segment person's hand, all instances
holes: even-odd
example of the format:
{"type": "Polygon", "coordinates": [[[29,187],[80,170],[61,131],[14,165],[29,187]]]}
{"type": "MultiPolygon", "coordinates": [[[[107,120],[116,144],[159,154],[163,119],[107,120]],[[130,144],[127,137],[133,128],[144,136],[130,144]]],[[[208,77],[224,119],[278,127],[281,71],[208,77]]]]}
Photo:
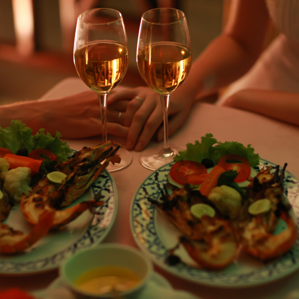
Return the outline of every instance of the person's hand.
{"type": "MultiPolygon", "coordinates": [[[[117,90],[117,89],[109,95],[108,105],[114,105],[120,101],[129,100],[126,111],[121,116],[119,123],[129,128],[126,144],[126,148],[129,150],[135,149],[136,151],[140,151],[144,149],[156,132],[157,141],[162,141],[164,138],[164,130],[161,126],[163,119],[162,107],[159,94],[150,88],[148,87],[139,87],[135,88],[124,88],[117,90]]],[[[187,101],[178,93],[174,92],[170,97],[170,102],[168,114],[169,116],[169,136],[173,135],[184,122],[191,108],[192,101],[187,101]]]]}
{"type": "MultiPolygon", "coordinates": [[[[57,128],[65,138],[85,138],[101,134],[102,132],[101,128],[102,124],[100,117],[100,108],[97,94],[93,91],[87,91],[81,93],[55,100],[49,100],[47,104],[52,106],[52,109],[48,109],[48,111],[44,111],[44,113],[48,118],[47,123],[57,128]],[[54,107],[59,107],[58,109],[54,109],[54,107]]],[[[119,123],[119,114],[125,112],[129,101],[123,100],[124,101],[119,101],[111,105],[107,108],[107,133],[110,134],[126,138],[128,133],[129,129],[119,123]]]]}
{"type": "MultiPolygon", "coordinates": [[[[48,100],[40,100],[19,102],[9,105],[0,106],[0,125],[3,127],[10,126],[11,120],[16,119],[20,120],[32,129],[35,134],[40,128],[45,128],[48,133],[55,135],[58,130],[64,138],[86,138],[101,134],[101,127],[100,110],[98,98],[96,92],[92,91],[88,91],[58,99],[48,100]]],[[[122,126],[119,122],[119,115],[127,110],[128,101],[118,101],[107,108],[107,133],[126,138],[130,128],[122,126]]]]}

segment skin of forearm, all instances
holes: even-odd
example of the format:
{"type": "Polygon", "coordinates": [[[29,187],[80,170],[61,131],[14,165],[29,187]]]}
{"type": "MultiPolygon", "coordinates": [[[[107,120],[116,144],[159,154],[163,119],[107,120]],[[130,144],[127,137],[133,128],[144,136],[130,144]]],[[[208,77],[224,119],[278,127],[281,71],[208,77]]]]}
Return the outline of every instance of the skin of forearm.
{"type": "MultiPolygon", "coordinates": [[[[19,102],[9,105],[0,106],[0,126],[4,128],[10,125],[12,120],[20,120],[29,127],[36,133],[41,128],[43,128],[52,135],[55,135],[58,130],[65,138],[72,138],[87,137],[86,131],[85,133],[83,128],[95,128],[95,132],[98,125],[95,120],[91,117],[90,113],[85,113],[84,109],[92,109],[98,106],[97,99],[89,98],[84,101],[80,99],[81,95],[79,94],[76,96],[72,96],[61,99],[28,101],[24,102],[19,102]],[[77,109],[78,100],[82,105],[77,109]]],[[[95,134],[94,130],[90,130],[90,134],[95,134]]]]}
{"type": "Polygon", "coordinates": [[[183,95],[187,95],[194,100],[217,92],[222,88],[233,82],[247,72],[257,59],[258,55],[254,55],[246,50],[243,46],[230,36],[225,34],[214,40],[206,49],[194,62],[190,71],[189,75],[186,80],[176,92],[183,95]]]}
{"type": "Polygon", "coordinates": [[[18,102],[13,104],[0,106],[0,126],[3,128],[11,125],[11,120],[20,120],[24,123],[30,127],[34,129],[34,131],[38,130],[39,128],[44,127],[42,122],[46,122],[46,116],[41,118],[40,108],[41,109],[43,105],[45,112],[47,108],[47,102],[41,102],[41,106],[38,107],[38,109],[35,109],[36,105],[36,101],[27,101],[25,102],[18,102]]]}
{"type": "Polygon", "coordinates": [[[274,91],[249,89],[247,90],[243,90],[230,97],[224,104],[224,106],[228,106],[260,114],[283,121],[289,123],[299,126],[299,93],[294,93],[274,91]]]}
{"type": "Polygon", "coordinates": [[[194,62],[190,73],[188,77],[181,87],[177,91],[181,96],[190,97],[194,100],[216,93],[246,73],[258,58],[263,49],[266,35],[269,29],[270,20],[266,3],[264,0],[232,0],[230,7],[229,17],[221,35],[212,42],[194,62]]]}

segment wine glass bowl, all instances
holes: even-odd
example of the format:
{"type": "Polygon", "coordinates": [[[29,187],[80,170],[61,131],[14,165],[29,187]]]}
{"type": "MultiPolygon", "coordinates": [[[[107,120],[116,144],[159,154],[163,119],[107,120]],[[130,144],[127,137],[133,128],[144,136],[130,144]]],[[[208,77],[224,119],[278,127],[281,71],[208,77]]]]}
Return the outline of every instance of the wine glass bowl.
{"type": "MultiPolygon", "coordinates": [[[[79,76],[84,83],[98,94],[100,109],[100,115],[102,123],[102,143],[107,142],[107,98],[110,91],[121,82],[125,75],[128,67],[128,53],[127,38],[124,24],[122,16],[120,12],[116,10],[108,8],[89,9],[78,16],[75,35],[73,57],[76,70],[79,76]]],[[[110,172],[121,169],[129,165],[132,160],[131,154],[122,147],[118,152],[121,157],[121,163],[112,165],[110,163],[107,168],[110,172]]]]}
{"type": "Polygon", "coordinates": [[[171,8],[156,8],[148,11],[144,13],[141,19],[138,37],[136,59],[139,72],[146,84],[160,95],[163,113],[164,129],[164,146],[158,150],[151,148],[143,152],[140,157],[140,161],[143,166],[149,169],[154,170],[167,163],[172,161],[174,157],[179,151],[185,149],[182,147],[168,144],[168,112],[170,97],[171,93],[177,89],[185,80],[190,70],[192,62],[191,45],[189,31],[185,15],[182,11],[171,8]]]}
{"type": "Polygon", "coordinates": [[[128,55],[127,40],[121,14],[118,11],[110,9],[93,9],[85,12],[78,17],[78,25],[75,37],[74,56],[74,63],[78,74],[84,83],[92,89],[99,93],[108,93],[117,85],[121,82],[125,75],[128,67],[128,55]]]}
{"type": "Polygon", "coordinates": [[[189,48],[170,42],[167,44],[157,42],[155,45],[151,45],[151,50],[148,46],[138,56],[138,68],[148,86],[150,87],[160,94],[171,94],[186,78],[190,68],[192,60],[189,48]]]}

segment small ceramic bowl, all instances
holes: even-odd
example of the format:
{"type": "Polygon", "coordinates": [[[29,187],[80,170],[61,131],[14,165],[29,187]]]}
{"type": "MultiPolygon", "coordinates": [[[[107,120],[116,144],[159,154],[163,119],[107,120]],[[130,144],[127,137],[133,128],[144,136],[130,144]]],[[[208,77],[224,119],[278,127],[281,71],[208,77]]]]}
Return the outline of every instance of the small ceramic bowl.
{"type": "Polygon", "coordinates": [[[84,291],[74,284],[74,283],[80,275],[89,270],[100,267],[111,266],[123,267],[133,271],[138,275],[141,280],[136,286],[125,291],[119,293],[119,298],[132,298],[138,295],[138,294],[149,280],[153,272],[152,261],[139,250],[129,246],[117,244],[101,244],[101,245],[81,251],[74,255],[60,266],[60,274],[63,280],[78,298],[88,298],[92,299],[97,298],[118,298],[114,293],[107,293],[99,295],[91,292],[84,291]]]}

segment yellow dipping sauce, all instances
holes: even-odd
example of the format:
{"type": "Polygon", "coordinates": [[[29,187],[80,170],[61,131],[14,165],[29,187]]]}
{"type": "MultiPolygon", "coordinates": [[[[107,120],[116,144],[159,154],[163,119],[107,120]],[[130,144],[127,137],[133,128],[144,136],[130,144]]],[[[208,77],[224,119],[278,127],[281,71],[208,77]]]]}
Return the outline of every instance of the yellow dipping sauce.
{"type": "Polygon", "coordinates": [[[123,267],[111,266],[105,266],[92,269],[83,273],[75,280],[74,285],[83,291],[90,293],[97,294],[97,295],[112,292],[113,290],[118,291],[125,291],[130,289],[136,286],[141,280],[141,279],[136,273],[129,269],[123,267]]]}

